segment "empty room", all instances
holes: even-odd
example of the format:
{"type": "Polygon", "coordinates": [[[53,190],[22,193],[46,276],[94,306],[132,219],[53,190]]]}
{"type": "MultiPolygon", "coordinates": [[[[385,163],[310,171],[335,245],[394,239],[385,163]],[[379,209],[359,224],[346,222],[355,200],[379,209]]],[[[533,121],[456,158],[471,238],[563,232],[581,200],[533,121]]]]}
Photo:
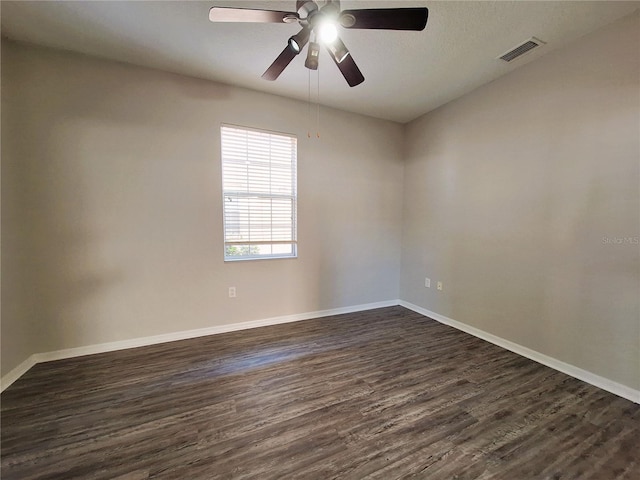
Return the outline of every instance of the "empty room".
{"type": "Polygon", "coordinates": [[[368,479],[599,480],[640,478],[640,1],[213,0],[209,1],[1,1],[1,314],[0,477],[4,479],[229,479],[368,479]]]}

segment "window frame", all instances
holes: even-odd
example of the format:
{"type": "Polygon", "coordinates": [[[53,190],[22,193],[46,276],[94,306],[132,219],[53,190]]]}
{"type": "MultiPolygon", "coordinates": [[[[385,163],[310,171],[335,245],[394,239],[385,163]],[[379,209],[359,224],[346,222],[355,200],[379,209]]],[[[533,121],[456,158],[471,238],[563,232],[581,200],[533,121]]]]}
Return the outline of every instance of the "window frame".
{"type": "MultiPolygon", "coordinates": [[[[298,254],[297,237],[297,202],[298,198],[297,185],[298,135],[278,131],[227,123],[221,123],[220,128],[220,158],[221,174],[223,226],[223,256],[225,262],[257,260],[288,259],[297,258],[298,254]],[[225,128],[246,131],[293,139],[294,145],[292,150],[291,175],[291,195],[268,193],[254,191],[240,192],[225,189],[225,175],[224,142],[223,137],[225,128]],[[291,199],[291,240],[252,241],[242,242],[228,242],[227,225],[227,200],[228,196],[243,197],[254,197],[276,199],[291,199]],[[291,253],[250,254],[231,256],[227,254],[227,247],[231,245],[272,245],[282,244],[291,245],[291,253]]],[[[273,219],[273,210],[269,216],[273,219]]],[[[269,158],[270,166],[273,159],[269,158]]],[[[271,179],[269,185],[273,185],[271,179]]],[[[273,230],[269,233],[273,236],[273,230]]]]}

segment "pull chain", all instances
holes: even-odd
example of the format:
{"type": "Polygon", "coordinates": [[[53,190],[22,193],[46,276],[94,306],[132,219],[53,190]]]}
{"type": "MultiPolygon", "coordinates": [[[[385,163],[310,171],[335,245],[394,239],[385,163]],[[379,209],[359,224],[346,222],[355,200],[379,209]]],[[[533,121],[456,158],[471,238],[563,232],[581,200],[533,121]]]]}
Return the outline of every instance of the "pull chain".
{"type": "Polygon", "coordinates": [[[310,129],[311,131],[311,126],[310,124],[312,120],[311,119],[311,71],[312,70],[308,69],[308,138],[311,138],[310,129]]]}
{"type": "Polygon", "coordinates": [[[317,88],[316,119],[316,134],[317,138],[320,138],[320,132],[319,134],[320,126],[320,86],[319,69],[318,67],[317,74],[317,88]]]}

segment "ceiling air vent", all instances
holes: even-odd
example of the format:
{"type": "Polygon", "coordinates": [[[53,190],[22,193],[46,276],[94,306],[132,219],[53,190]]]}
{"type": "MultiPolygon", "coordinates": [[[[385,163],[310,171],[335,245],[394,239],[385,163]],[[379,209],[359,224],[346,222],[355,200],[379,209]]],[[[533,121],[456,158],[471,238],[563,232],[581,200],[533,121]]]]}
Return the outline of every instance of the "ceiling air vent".
{"type": "Polygon", "coordinates": [[[510,62],[530,51],[546,43],[534,37],[531,38],[500,56],[499,59],[510,62]]]}

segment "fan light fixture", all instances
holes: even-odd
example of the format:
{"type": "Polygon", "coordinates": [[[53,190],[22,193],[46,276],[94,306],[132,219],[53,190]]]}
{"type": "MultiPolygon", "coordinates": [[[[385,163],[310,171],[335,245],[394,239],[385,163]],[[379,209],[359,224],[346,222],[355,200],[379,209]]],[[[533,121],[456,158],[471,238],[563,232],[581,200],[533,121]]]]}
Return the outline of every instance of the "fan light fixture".
{"type": "Polygon", "coordinates": [[[329,45],[333,43],[337,39],[338,35],[338,31],[335,22],[328,20],[321,23],[318,27],[318,34],[320,39],[325,45],[329,45]]]}
{"type": "Polygon", "coordinates": [[[307,57],[305,63],[305,67],[311,70],[317,70],[318,68],[320,47],[318,43],[314,42],[310,42],[309,44],[307,57]]]}
{"type": "Polygon", "coordinates": [[[293,36],[288,39],[288,45],[295,55],[299,54],[302,49],[306,44],[309,38],[310,33],[309,29],[303,29],[297,34],[293,36]]]}
{"type": "Polygon", "coordinates": [[[301,48],[298,42],[295,38],[295,36],[293,36],[289,38],[288,43],[289,47],[297,54],[300,52],[301,48]]]}

